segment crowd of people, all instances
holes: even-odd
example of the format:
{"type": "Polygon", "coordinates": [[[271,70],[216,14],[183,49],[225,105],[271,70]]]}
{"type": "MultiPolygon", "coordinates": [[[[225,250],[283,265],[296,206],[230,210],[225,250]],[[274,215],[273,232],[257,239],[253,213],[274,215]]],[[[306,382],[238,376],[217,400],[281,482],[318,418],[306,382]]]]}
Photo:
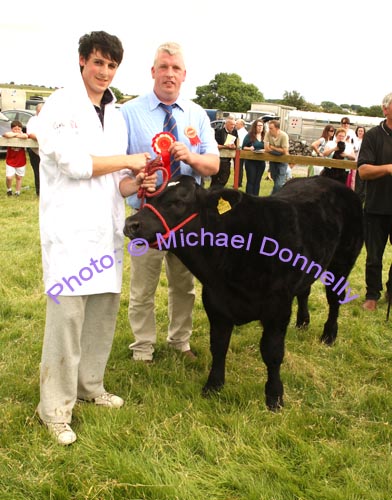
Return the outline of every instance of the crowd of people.
{"type": "MultiPolygon", "coordinates": [[[[312,143],[312,156],[317,157],[324,157],[334,159],[357,161],[362,142],[366,132],[365,126],[357,126],[354,132],[350,127],[350,121],[348,117],[342,117],[339,129],[335,129],[330,123],[324,127],[321,137],[312,143]]],[[[362,201],[364,201],[364,183],[357,174],[357,169],[350,169],[346,170],[342,169],[316,166],[310,166],[308,170],[308,176],[319,175],[330,177],[345,183],[348,187],[357,192],[362,201]]]]}
{"type": "MultiPolygon", "coordinates": [[[[231,159],[220,158],[219,151],[223,149],[266,152],[277,157],[268,163],[273,185],[271,194],[276,193],[286,181],[288,164],[279,160],[280,156],[289,154],[289,139],[277,120],[255,120],[247,132],[244,121],[228,117],[223,128],[212,133],[208,117],[201,107],[181,95],[181,87],[186,77],[184,54],[177,42],[164,43],[157,48],[151,69],[153,87],[151,91],[123,105],[120,113],[115,106],[115,97],[109,87],[123,59],[123,45],[117,37],[102,31],[93,31],[79,39],[78,62],[79,71],[74,83],[53,93],[24,133],[20,122],[12,122],[8,138],[36,138],[40,149],[31,152],[36,185],[40,208],[40,229],[44,284],[45,290],[68,281],[54,301],[48,294],[40,373],[40,397],[37,410],[39,418],[60,445],[70,445],[78,438],[71,427],[73,408],[78,400],[112,409],[122,408],[125,400],[106,389],[104,382],[104,373],[112,345],[119,306],[122,277],[123,228],[126,204],[133,212],[140,209],[140,189],[153,193],[161,181],[158,173],[147,174],[146,167],[158,152],[162,156],[162,166],[171,177],[180,174],[193,176],[198,184],[210,176],[212,188],[226,186],[231,173],[231,159]],[[87,263],[95,267],[94,279],[86,275],[87,263]],[[102,263],[115,252],[109,267],[102,263]]],[[[392,94],[387,94],[382,103],[385,121],[368,131],[361,127],[351,130],[349,118],[343,118],[339,129],[326,125],[321,137],[312,144],[315,157],[357,160],[358,170],[351,176],[343,169],[313,169],[311,175],[325,175],[346,183],[362,197],[364,204],[366,259],[366,298],[363,308],[375,312],[382,289],[382,260],[387,241],[392,238],[392,94]]],[[[131,257],[130,297],[128,315],[134,340],[129,346],[134,361],[148,364],[153,361],[157,336],[155,313],[155,297],[163,264],[168,280],[168,324],[167,342],[179,355],[193,361],[198,355],[191,349],[192,313],[195,298],[194,277],[171,252],[150,249],[143,255],[131,257]]],[[[15,195],[19,195],[26,166],[25,148],[8,146],[6,160],[7,197],[12,195],[12,180],[16,177],[15,195]]],[[[246,159],[241,166],[240,186],[246,171],[246,193],[257,197],[266,165],[264,160],[246,159]]],[[[392,297],[392,272],[386,291],[392,297]]]]}
{"type": "MultiPolygon", "coordinates": [[[[280,123],[277,119],[266,123],[261,119],[254,120],[247,130],[245,121],[241,118],[237,119],[230,115],[226,117],[224,125],[214,130],[213,134],[219,150],[237,150],[265,152],[278,156],[289,154],[289,136],[280,129],[280,123]]],[[[339,159],[357,160],[362,141],[366,131],[365,127],[359,126],[354,130],[350,128],[350,117],[342,117],[339,129],[335,129],[333,125],[327,124],[322,132],[321,137],[311,144],[312,156],[339,159]]],[[[273,181],[272,194],[278,191],[292,176],[291,170],[294,165],[275,161],[266,162],[261,156],[259,160],[239,158],[238,188],[242,188],[246,171],[245,193],[260,196],[260,185],[265,171],[267,180],[273,181]]],[[[38,198],[40,193],[40,159],[38,148],[25,148],[10,146],[7,148],[6,165],[6,174],[7,196],[20,196],[21,186],[26,169],[26,149],[34,174],[35,190],[38,198]],[[12,191],[11,184],[15,176],[16,180],[15,194],[12,191]]],[[[341,169],[310,165],[308,169],[308,176],[321,175],[335,178],[344,182],[351,188],[356,191],[363,201],[365,185],[355,169],[345,171],[341,169]]],[[[233,170],[233,159],[224,156],[219,158],[219,170],[213,174],[200,175],[199,181],[204,187],[206,179],[210,179],[210,186],[226,187],[233,170]]],[[[7,138],[37,139],[36,130],[36,125],[43,103],[39,103],[36,108],[36,115],[31,118],[27,124],[26,134],[22,130],[22,124],[16,121],[11,124],[11,130],[3,136],[7,138]]],[[[127,109],[128,104],[122,108],[127,109]]]]}
{"type": "MultiPolygon", "coordinates": [[[[276,120],[269,121],[267,126],[262,119],[254,121],[251,125],[249,132],[245,129],[245,123],[243,119],[236,119],[230,115],[225,120],[223,127],[215,129],[215,137],[219,150],[238,150],[264,152],[277,156],[287,155],[289,151],[289,139],[288,134],[280,129],[280,122],[276,120]]],[[[246,173],[246,183],[245,192],[259,197],[262,176],[266,168],[266,162],[261,158],[257,160],[239,158],[239,171],[238,186],[242,188],[244,166],[246,173]]],[[[279,162],[277,157],[277,161],[269,162],[268,179],[273,181],[272,194],[278,191],[291,176],[291,168],[286,162],[279,162]]],[[[228,157],[221,157],[218,173],[211,177],[211,187],[217,186],[226,187],[232,170],[232,160],[228,157]]]]}

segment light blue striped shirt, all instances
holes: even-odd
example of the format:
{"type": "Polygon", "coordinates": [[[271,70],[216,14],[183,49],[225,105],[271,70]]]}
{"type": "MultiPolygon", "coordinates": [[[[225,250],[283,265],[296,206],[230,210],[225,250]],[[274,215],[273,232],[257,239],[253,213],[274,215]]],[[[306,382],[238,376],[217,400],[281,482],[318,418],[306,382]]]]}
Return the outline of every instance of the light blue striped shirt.
{"type": "MultiPolygon", "coordinates": [[[[165,111],[159,107],[160,102],[153,91],[130,101],[121,106],[121,111],[127,124],[128,134],[128,141],[127,154],[150,152],[153,159],[157,156],[152,147],[152,140],[155,135],[163,131],[163,125],[166,115],[165,111]]],[[[173,110],[173,115],[177,122],[178,140],[186,145],[191,152],[199,154],[215,154],[219,156],[219,152],[207,113],[202,107],[189,100],[179,97],[176,102],[177,106],[173,110]],[[185,129],[190,126],[195,129],[200,140],[200,144],[192,145],[185,133],[185,129]]],[[[201,180],[200,174],[181,161],[180,168],[180,173],[184,175],[192,175],[199,184],[201,180]]],[[[135,208],[139,207],[140,201],[135,194],[127,198],[127,204],[135,208]]]]}

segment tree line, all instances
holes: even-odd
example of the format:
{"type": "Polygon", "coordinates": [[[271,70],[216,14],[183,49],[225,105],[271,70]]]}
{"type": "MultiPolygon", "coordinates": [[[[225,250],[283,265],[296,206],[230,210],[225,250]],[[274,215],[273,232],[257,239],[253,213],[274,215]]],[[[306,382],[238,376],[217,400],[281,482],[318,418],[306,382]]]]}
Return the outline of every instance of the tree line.
{"type": "MultiPolygon", "coordinates": [[[[193,101],[207,109],[219,109],[223,111],[229,111],[241,113],[250,110],[252,102],[267,102],[291,106],[303,111],[313,111],[343,114],[350,113],[364,116],[383,117],[381,106],[377,105],[366,107],[356,104],[351,104],[345,103],[339,104],[329,101],[323,101],[318,105],[309,102],[296,90],[284,92],[282,99],[265,99],[263,93],[253,84],[244,83],[239,75],[234,73],[219,73],[206,85],[196,87],[196,97],[193,101]]],[[[0,87],[23,88],[27,90],[35,89],[38,93],[40,88],[46,88],[42,86],[24,85],[16,85],[13,81],[9,84],[0,84],[0,87]]],[[[122,103],[137,96],[125,96],[118,88],[112,87],[111,88],[118,102],[122,103]]],[[[56,90],[53,88],[48,88],[48,90],[56,90]]]]}
{"type": "Polygon", "coordinates": [[[197,87],[194,101],[206,109],[220,109],[223,111],[242,112],[250,110],[252,102],[267,102],[291,106],[303,111],[313,111],[343,114],[347,112],[364,116],[383,117],[381,106],[377,105],[366,107],[356,104],[349,104],[345,103],[339,104],[329,101],[322,101],[320,105],[307,102],[305,98],[297,91],[285,91],[282,99],[265,99],[263,94],[254,84],[250,84],[243,82],[240,76],[234,73],[219,73],[206,85],[197,87]]]}

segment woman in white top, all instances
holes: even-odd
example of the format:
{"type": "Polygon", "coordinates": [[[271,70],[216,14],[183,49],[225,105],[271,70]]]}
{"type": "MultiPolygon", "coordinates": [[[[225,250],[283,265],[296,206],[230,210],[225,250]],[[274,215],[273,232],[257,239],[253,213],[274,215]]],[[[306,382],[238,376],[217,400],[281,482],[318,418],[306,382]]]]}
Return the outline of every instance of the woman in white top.
{"type": "MultiPolygon", "coordinates": [[[[312,150],[312,156],[317,157],[323,156],[324,149],[327,142],[332,140],[334,136],[335,130],[332,125],[326,125],[322,133],[322,136],[311,144],[312,150]]],[[[308,177],[312,176],[319,175],[324,168],[321,166],[309,166],[308,171],[308,177]]]]}
{"type": "Polygon", "coordinates": [[[358,158],[358,156],[362,142],[364,136],[366,132],[366,131],[365,127],[361,126],[358,126],[355,131],[356,136],[356,140],[354,146],[354,150],[356,154],[356,158],[358,158]]]}
{"type": "Polygon", "coordinates": [[[325,146],[322,156],[331,158],[338,159],[356,160],[356,158],[353,145],[349,142],[346,142],[346,131],[342,128],[338,128],[335,135],[334,139],[328,141],[325,146]],[[344,148],[341,143],[344,143],[344,148]]]}
{"type": "Polygon", "coordinates": [[[350,119],[347,117],[343,117],[341,120],[341,128],[345,130],[346,134],[345,142],[349,142],[354,145],[357,139],[354,130],[350,128],[350,119]]]}
{"type": "MultiPolygon", "coordinates": [[[[363,203],[364,202],[365,196],[365,182],[360,179],[359,175],[357,175],[357,170],[352,170],[350,186],[358,195],[363,203]]],[[[362,126],[358,126],[355,131],[356,136],[357,138],[354,147],[354,151],[356,155],[356,160],[358,157],[364,135],[366,134],[366,129],[362,126]]]]}
{"type": "MultiPolygon", "coordinates": [[[[355,161],[356,159],[354,148],[351,142],[346,142],[346,131],[342,128],[338,128],[336,132],[334,140],[328,141],[322,154],[322,156],[332,158],[332,159],[349,160],[355,161]]],[[[335,168],[324,168],[321,175],[329,177],[342,182],[346,183],[347,179],[347,172],[340,168],[335,168]]]]}

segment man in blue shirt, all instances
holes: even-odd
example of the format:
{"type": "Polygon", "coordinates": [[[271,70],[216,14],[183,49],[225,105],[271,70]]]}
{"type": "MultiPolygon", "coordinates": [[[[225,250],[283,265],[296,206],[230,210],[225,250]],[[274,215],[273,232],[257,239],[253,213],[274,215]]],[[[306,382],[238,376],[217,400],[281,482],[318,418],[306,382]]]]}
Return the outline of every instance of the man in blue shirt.
{"type": "MultiPolygon", "coordinates": [[[[149,151],[155,157],[152,145],[152,139],[163,130],[166,113],[159,103],[173,106],[172,112],[177,124],[178,138],[171,146],[169,150],[171,157],[180,165],[174,174],[192,175],[200,183],[202,177],[216,174],[219,168],[219,154],[207,114],[200,106],[180,96],[181,86],[187,76],[181,47],[177,43],[169,42],[158,47],[151,72],[154,83],[153,91],[130,101],[122,106],[122,112],[128,128],[128,153],[133,152],[149,151]]],[[[174,348],[190,358],[195,357],[190,348],[190,338],[192,330],[192,311],[195,297],[193,276],[177,258],[169,252],[150,249],[143,256],[131,256],[131,281],[129,311],[129,319],[135,340],[129,347],[133,352],[133,359],[148,362],[152,362],[156,335],[154,301],[164,259],[168,285],[168,313],[169,321],[167,341],[174,348]]],[[[140,200],[135,196],[127,197],[127,203],[137,211],[140,200]]]]}

